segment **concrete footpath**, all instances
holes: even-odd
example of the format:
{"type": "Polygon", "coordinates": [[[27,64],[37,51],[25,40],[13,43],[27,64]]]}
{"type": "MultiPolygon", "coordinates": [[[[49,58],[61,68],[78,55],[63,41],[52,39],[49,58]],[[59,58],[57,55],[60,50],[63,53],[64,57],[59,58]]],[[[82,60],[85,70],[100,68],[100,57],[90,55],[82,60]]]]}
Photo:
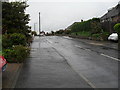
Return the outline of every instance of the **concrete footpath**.
{"type": "Polygon", "coordinates": [[[2,86],[3,90],[5,88],[14,88],[15,84],[20,72],[21,68],[23,64],[21,63],[22,64],[12,63],[8,63],[7,67],[5,72],[2,73],[2,86]]]}

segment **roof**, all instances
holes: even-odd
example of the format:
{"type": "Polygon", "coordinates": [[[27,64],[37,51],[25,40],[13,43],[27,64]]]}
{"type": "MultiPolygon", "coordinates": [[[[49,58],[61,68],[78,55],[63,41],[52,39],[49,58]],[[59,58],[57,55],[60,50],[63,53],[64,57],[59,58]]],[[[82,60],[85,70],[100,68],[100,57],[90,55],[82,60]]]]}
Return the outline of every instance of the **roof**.
{"type": "Polygon", "coordinates": [[[109,11],[103,16],[100,18],[103,20],[107,18],[114,17],[114,16],[118,16],[120,13],[120,4],[118,4],[115,8],[114,6],[111,10],[107,10],[109,11]]]}

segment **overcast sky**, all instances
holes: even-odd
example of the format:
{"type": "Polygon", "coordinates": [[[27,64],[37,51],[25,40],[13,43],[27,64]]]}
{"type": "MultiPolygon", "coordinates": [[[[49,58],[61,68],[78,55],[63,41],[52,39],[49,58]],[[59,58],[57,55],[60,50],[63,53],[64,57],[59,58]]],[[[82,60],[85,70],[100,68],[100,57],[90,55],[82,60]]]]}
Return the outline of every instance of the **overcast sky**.
{"type": "Polygon", "coordinates": [[[41,14],[41,30],[42,30],[46,32],[55,31],[60,29],[64,29],[73,23],[76,22],[80,21],[81,19],[86,20],[90,19],[94,17],[100,17],[104,15],[107,11],[109,9],[117,5],[119,0],[28,0],[28,2],[27,2],[29,6],[26,10],[26,14],[27,12],[28,14],[29,12],[31,21],[30,21],[29,25],[32,26],[32,30],[34,30],[34,23],[36,23],[35,26],[36,31],[38,32],[38,25],[39,11],[41,14]]]}

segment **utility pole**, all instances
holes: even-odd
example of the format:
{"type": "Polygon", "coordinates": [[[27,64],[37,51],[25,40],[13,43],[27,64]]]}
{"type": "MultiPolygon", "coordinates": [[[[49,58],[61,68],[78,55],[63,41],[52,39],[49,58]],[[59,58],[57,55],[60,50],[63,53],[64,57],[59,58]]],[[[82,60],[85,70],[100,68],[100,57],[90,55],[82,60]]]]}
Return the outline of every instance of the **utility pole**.
{"type": "Polygon", "coordinates": [[[41,30],[40,23],[40,11],[39,14],[39,36],[41,31],[40,28],[41,30]]]}

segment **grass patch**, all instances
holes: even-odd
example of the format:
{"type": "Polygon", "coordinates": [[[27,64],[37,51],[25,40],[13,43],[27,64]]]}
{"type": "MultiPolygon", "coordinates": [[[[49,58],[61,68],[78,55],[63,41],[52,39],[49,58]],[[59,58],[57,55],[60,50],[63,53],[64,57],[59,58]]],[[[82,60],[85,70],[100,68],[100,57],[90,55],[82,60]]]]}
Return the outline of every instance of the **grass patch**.
{"type": "Polygon", "coordinates": [[[75,32],[71,33],[71,35],[75,35],[88,37],[92,35],[90,34],[92,33],[83,31],[81,32],[75,32]]]}

